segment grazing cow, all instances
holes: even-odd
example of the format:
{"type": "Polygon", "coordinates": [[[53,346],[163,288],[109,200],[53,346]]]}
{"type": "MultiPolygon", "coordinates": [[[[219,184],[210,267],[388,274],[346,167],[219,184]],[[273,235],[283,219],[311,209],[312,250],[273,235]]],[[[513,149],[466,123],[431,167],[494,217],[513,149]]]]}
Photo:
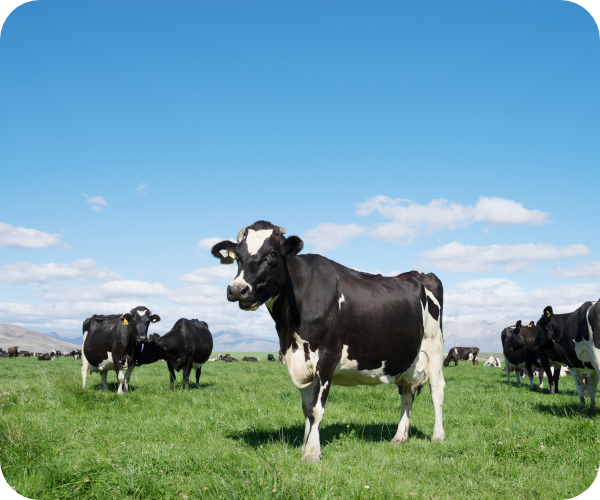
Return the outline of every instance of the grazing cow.
{"type": "Polygon", "coordinates": [[[269,361],[276,361],[274,356],[272,355],[274,354],[268,354],[267,359],[269,361]]]}
{"type": "Polygon", "coordinates": [[[477,357],[478,356],[479,348],[473,347],[455,347],[450,349],[448,355],[444,361],[443,364],[444,367],[448,367],[450,362],[454,361],[456,367],[458,364],[458,360],[472,361],[472,365],[474,368],[475,363],[479,364],[477,357]]]}
{"type": "Polygon", "coordinates": [[[305,432],[302,449],[304,461],[314,462],[321,458],[319,427],[332,383],[349,386],[360,384],[373,385],[384,383],[397,385],[401,396],[401,419],[393,443],[400,444],[409,440],[409,422],[415,391],[429,381],[435,414],[432,441],[443,441],[445,437],[442,421],[443,394],[445,385],[442,369],[443,340],[442,327],[443,287],[437,276],[416,271],[393,277],[369,274],[345,267],[320,255],[311,254],[298,256],[304,244],[298,236],[284,237],[285,230],[266,221],[259,221],[239,231],[237,242],[223,241],[212,247],[212,254],[226,264],[237,261],[238,273],[227,289],[228,301],[239,302],[240,310],[253,311],[266,304],[275,324],[292,383],[300,390],[305,421],[305,432]]]}
{"type": "MultiPolygon", "coordinates": [[[[544,351],[554,349],[555,355],[555,361],[561,365],[568,365],[566,354],[561,344],[562,342],[563,331],[568,318],[573,313],[559,314],[554,314],[551,306],[547,306],[544,310],[541,317],[536,323],[537,331],[534,343],[535,350],[544,351]]],[[[559,375],[554,377],[556,384],[556,388],[551,387],[551,394],[558,393],[558,383],[559,375]]],[[[548,370],[545,366],[546,374],[548,370]]]]}
{"type": "Polygon", "coordinates": [[[258,360],[257,358],[253,357],[247,357],[245,356],[242,360],[242,361],[253,362],[257,362],[258,360]]]}
{"type": "Polygon", "coordinates": [[[54,360],[54,356],[52,354],[48,353],[43,353],[45,354],[40,354],[38,357],[38,361],[41,361],[54,360]]]}
{"type": "Polygon", "coordinates": [[[150,323],[160,322],[160,317],[151,313],[145,306],[138,306],[127,313],[120,315],[94,315],[83,322],[82,369],[82,387],[85,388],[88,370],[90,374],[99,371],[101,375],[103,389],[108,391],[107,378],[108,369],[116,372],[119,384],[118,389],[118,395],[128,391],[128,383],[132,372],[135,367],[135,354],[141,350],[141,344],[147,342],[147,333],[150,323]]]}
{"type": "Polygon", "coordinates": [[[192,369],[196,369],[196,388],[199,388],[199,381],[201,374],[201,366],[208,361],[213,347],[213,339],[206,322],[195,319],[189,320],[181,317],[170,331],[161,337],[157,334],[152,334],[148,343],[144,345],[136,360],[136,366],[152,363],[161,359],[166,361],[170,376],[171,390],[176,379],[175,370],[179,372],[183,367],[183,389],[189,388],[189,376],[192,369]]]}
{"type": "MultiPolygon", "coordinates": [[[[596,408],[595,399],[600,372],[600,301],[593,302],[587,301],[568,317],[563,330],[562,344],[567,360],[567,364],[575,382],[576,388],[579,398],[579,411],[586,411],[584,380],[589,375],[588,391],[590,399],[590,411],[594,412],[596,408]]],[[[553,315],[550,307],[545,317],[552,319],[553,315]]]]}
{"type": "Polygon", "coordinates": [[[277,363],[285,364],[285,358],[281,350],[279,350],[279,353],[277,363]]]}
{"type": "Polygon", "coordinates": [[[19,353],[18,348],[18,346],[13,346],[15,347],[9,347],[8,350],[8,356],[11,357],[18,357],[19,353]]]}
{"type": "Polygon", "coordinates": [[[542,368],[540,378],[540,390],[543,386],[541,382],[543,376],[543,372],[546,372],[550,385],[550,393],[554,394],[558,392],[558,381],[560,377],[561,369],[566,362],[563,349],[559,346],[554,346],[549,349],[541,351],[536,350],[535,338],[537,337],[538,329],[532,322],[526,327],[522,326],[520,321],[518,321],[510,344],[512,349],[516,349],[523,348],[532,352],[542,368]]]}
{"type": "Polygon", "coordinates": [[[533,388],[533,375],[532,366],[539,366],[538,361],[533,351],[527,350],[522,347],[514,350],[510,348],[515,332],[515,326],[504,328],[501,334],[501,338],[505,365],[504,369],[507,375],[507,383],[510,384],[510,372],[514,370],[516,377],[518,386],[521,386],[520,371],[522,368],[526,368],[530,378],[530,388],[533,388]]]}
{"type": "Polygon", "coordinates": [[[491,356],[484,362],[484,367],[490,366],[493,367],[501,368],[502,367],[501,363],[501,359],[491,356]]]}

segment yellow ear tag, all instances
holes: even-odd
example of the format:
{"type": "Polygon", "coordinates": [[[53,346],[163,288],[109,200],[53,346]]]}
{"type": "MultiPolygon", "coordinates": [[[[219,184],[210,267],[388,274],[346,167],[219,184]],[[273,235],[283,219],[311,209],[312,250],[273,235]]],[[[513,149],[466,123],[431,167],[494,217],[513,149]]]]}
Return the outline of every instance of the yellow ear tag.
{"type": "Polygon", "coordinates": [[[156,318],[155,317],[152,321],[152,322],[156,322],[156,318]]]}
{"type": "Polygon", "coordinates": [[[235,252],[234,251],[230,251],[229,254],[230,257],[235,260],[237,257],[235,252]]]}
{"type": "Polygon", "coordinates": [[[550,311],[547,311],[546,313],[549,318],[551,316],[550,311]]]}
{"type": "Polygon", "coordinates": [[[127,319],[123,318],[121,319],[123,320],[122,323],[124,325],[128,325],[128,323],[127,319]]]}

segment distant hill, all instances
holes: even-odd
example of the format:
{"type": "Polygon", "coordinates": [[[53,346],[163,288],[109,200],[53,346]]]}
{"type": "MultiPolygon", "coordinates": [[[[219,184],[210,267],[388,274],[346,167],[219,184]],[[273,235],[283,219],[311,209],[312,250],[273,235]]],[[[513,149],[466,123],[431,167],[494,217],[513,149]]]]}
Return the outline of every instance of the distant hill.
{"type": "Polygon", "coordinates": [[[56,349],[66,352],[82,347],[80,343],[79,345],[54,338],[45,334],[25,329],[16,325],[4,324],[0,324],[0,347],[6,350],[9,347],[18,346],[20,351],[28,350],[26,351],[47,352],[56,349]]]}
{"type": "MultiPolygon", "coordinates": [[[[443,322],[444,346],[444,351],[448,352],[450,348],[459,346],[468,347],[479,347],[482,352],[502,353],[501,333],[504,328],[515,325],[517,320],[502,320],[497,322],[480,321],[468,323],[462,323],[454,321],[443,322]]],[[[522,321],[525,325],[533,318],[522,321]]]]}
{"type": "Polygon", "coordinates": [[[213,334],[213,353],[242,352],[268,352],[277,353],[280,347],[278,342],[261,338],[238,330],[230,329],[219,331],[213,334]]]}
{"type": "Polygon", "coordinates": [[[83,342],[83,336],[70,337],[62,335],[56,332],[47,332],[46,335],[50,336],[56,339],[60,340],[64,342],[71,343],[81,346],[83,342]]]}

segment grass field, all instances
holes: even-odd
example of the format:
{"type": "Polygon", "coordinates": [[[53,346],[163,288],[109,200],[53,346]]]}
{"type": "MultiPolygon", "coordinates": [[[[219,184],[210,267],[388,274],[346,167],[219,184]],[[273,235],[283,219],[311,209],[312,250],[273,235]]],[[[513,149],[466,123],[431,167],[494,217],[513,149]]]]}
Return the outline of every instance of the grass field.
{"type": "Polygon", "coordinates": [[[199,388],[183,393],[180,374],[175,392],[168,391],[168,372],[164,362],[135,369],[132,379],[134,391],[118,397],[114,372],[109,375],[110,393],[101,392],[99,374],[89,376],[87,389],[81,389],[80,362],[66,357],[47,363],[28,358],[0,359],[0,462],[5,479],[25,497],[41,499],[84,498],[220,498],[224,499],[289,498],[339,499],[364,498],[466,498],[557,499],[572,498],[587,489],[596,476],[600,458],[600,415],[580,416],[573,380],[561,378],[561,394],[552,397],[547,389],[530,391],[528,386],[507,386],[504,372],[496,368],[472,367],[465,362],[443,369],[447,384],[444,409],[446,443],[430,443],[434,414],[428,387],[414,401],[409,443],[399,448],[390,443],[400,419],[400,399],[395,386],[332,388],[321,428],[323,461],[309,465],[300,462],[304,423],[298,391],[292,386],[284,366],[262,360],[258,363],[206,363],[199,388]]]}

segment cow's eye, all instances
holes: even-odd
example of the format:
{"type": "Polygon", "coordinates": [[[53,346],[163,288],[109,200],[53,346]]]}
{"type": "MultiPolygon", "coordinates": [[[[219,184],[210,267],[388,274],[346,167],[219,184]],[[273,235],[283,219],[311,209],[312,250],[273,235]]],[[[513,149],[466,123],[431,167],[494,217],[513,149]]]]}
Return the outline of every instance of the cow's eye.
{"type": "Polygon", "coordinates": [[[277,253],[273,251],[272,251],[267,255],[271,258],[275,258],[277,257],[277,253]]]}

